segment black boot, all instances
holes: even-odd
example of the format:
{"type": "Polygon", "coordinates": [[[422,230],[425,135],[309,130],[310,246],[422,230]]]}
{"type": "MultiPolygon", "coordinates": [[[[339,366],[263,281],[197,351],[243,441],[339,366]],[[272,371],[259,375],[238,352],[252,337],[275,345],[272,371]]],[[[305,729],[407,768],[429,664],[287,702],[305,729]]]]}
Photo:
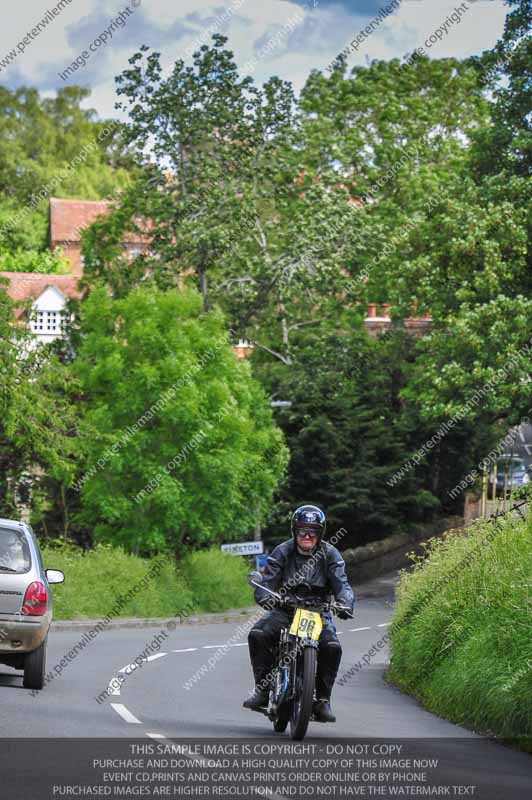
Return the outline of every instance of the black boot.
{"type": "Polygon", "coordinates": [[[258,686],[254,688],[254,693],[243,702],[243,707],[246,708],[257,711],[268,706],[269,696],[269,689],[263,689],[258,686]]]}
{"type": "Polygon", "coordinates": [[[314,717],[316,721],[325,723],[329,722],[333,723],[336,722],[336,718],[332,711],[330,703],[330,698],[319,698],[314,702],[313,711],[314,717]]]}

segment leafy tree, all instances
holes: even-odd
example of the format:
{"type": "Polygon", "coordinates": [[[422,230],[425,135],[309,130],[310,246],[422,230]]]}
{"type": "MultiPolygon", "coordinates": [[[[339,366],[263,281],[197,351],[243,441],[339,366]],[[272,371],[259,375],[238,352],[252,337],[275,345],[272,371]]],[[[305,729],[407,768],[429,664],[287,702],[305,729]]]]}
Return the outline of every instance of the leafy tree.
{"type": "Polygon", "coordinates": [[[532,6],[529,0],[507,0],[507,4],[512,8],[506,19],[503,35],[494,48],[470,60],[478,69],[484,81],[493,90],[492,124],[483,128],[475,138],[472,154],[474,170],[477,175],[491,175],[503,172],[529,178],[532,171],[532,124],[530,112],[532,105],[532,6]]]}
{"type": "Polygon", "coordinates": [[[39,483],[41,475],[46,474],[52,478],[67,483],[72,476],[74,452],[72,438],[75,428],[73,410],[69,400],[69,383],[61,362],[45,350],[33,347],[27,330],[14,324],[13,303],[2,287],[0,293],[0,502],[4,516],[19,516],[22,506],[32,505],[41,492],[39,483]]]}
{"type": "Polygon", "coordinates": [[[84,252],[87,276],[103,277],[115,293],[126,291],[149,275],[163,288],[178,284],[182,273],[192,273],[203,296],[205,310],[217,303],[228,312],[232,325],[286,363],[290,362],[290,331],[308,321],[308,307],[317,309],[323,296],[328,301],[337,289],[342,259],[348,251],[362,249],[345,192],[331,171],[330,180],[317,183],[306,174],[296,105],[291,87],[274,77],[258,90],[249,77],[239,78],[232,53],[224,49],[225,37],[214,36],[212,47],[203,46],[194,56],[193,67],[178,59],[170,76],[163,77],[158,52],[146,56],[147,47],[130,59],[132,68],[118,77],[118,93],[126,100],[119,106],[131,115],[125,142],[145,164],[138,181],[122,197],[114,214],[91,227],[85,238],[84,252]],[[120,258],[122,235],[128,230],[143,228],[140,220],[149,219],[150,254],[129,265],[120,258]]]}
{"type": "Polygon", "coordinates": [[[96,539],[119,543],[142,554],[169,548],[179,557],[187,547],[237,539],[254,527],[258,514],[264,515],[288,458],[280,431],[273,426],[269,406],[258,383],[250,375],[248,363],[238,362],[228,341],[220,313],[202,314],[202,298],[197,292],[169,290],[164,292],[148,286],[132,290],[125,298],[113,300],[105,289],[99,286],[82,304],[73,374],[82,387],[80,445],[84,459],[76,484],[81,492],[82,509],[77,522],[92,528],[96,539]]]}
{"type": "Polygon", "coordinates": [[[53,98],[41,98],[36,89],[21,88],[13,91],[0,86],[0,233],[0,249],[14,253],[18,248],[41,250],[47,246],[48,223],[48,200],[50,196],[90,199],[103,199],[112,195],[115,190],[126,185],[132,165],[126,149],[120,158],[117,154],[117,138],[121,125],[115,121],[108,124],[97,120],[94,110],[81,109],[81,104],[90,96],[90,90],[77,87],[61,88],[53,98]]]}
{"type": "Polygon", "coordinates": [[[326,508],[331,531],[344,527],[347,531],[341,546],[355,546],[394,532],[410,521],[426,519],[442,506],[438,498],[442,486],[434,486],[426,465],[408,473],[404,479],[390,486],[388,481],[423,440],[424,430],[414,412],[401,401],[400,392],[406,379],[406,365],[412,359],[414,346],[411,338],[399,332],[375,339],[369,336],[355,319],[350,326],[343,329],[330,326],[300,332],[294,345],[294,362],[289,371],[263,363],[257,366],[257,371],[276,399],[289,400],[292,407],[276,411],[291,453],[288,475],[280,493],[279,509],[268,533],[275,539],[285,537],[289,512],[303,502],[315,502],[326,508]]]}
{"type": "Polygon", "coordinates": [[[40,273],[44,274],[65,273],[69,273],[69,261],[57,252],[29,250],[20,249],[13,253],[8,252],[0,253],[0,271],[21,272],[40,273]]]}
{"type": "Polygon", "coordinates": [[[530,331],[532,276],[532,185],[530,181],[530,82],[532,9],[529,2],[511,2],[515,8],[506,19],[504,35],[493,51],[471,61],[484,85],[493,89],[494,102],[490,105],[491,119],[472,134],[472,145],[458,174],[438,185],[438,202],[430,219],[425,219],[399,254],[404,259],[401,280],[392,281],[398,270],[397,260],[390,264],[387,276],[390,293],[399,305],[415,302],[422,308],[431,308],[435,322],[433,335],[421,343],[420,371],[405,396],[418,403],[423,418],[432,421],[458,413],[502,437],[505,427],[518,423],[532,405],[530,331]],[[478,394],[483,400],[479,403],[468,402],[478,394]]]}

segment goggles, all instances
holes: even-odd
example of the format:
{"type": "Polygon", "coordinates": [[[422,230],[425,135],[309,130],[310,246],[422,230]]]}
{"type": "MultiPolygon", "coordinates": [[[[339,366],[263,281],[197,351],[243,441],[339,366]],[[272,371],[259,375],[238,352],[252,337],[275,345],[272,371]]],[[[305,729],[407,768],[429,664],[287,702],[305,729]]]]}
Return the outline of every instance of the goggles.
{"type": "Polygon", "coordinates": [[[302,539],[307,537],[316,538],[319,536],[318,531],[309,529],[300,529],[296,531],[296,535],[298,539],[302,539]]]}

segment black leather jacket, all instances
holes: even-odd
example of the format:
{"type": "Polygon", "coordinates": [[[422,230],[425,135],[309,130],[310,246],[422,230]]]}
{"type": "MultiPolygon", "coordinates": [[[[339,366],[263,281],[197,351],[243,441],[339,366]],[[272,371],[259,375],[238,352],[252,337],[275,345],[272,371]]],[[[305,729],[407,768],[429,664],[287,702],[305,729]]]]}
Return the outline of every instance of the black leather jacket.
{"type": "MultiPolygon", "coordinates": [[[[340,553],[333,545],[323,541],[312,555],[306,556],[299,553],[293,539],[279,544],[268,557],[262,578],[262,585],[274,591],[279,591],[283,586],[287,594],[325,600],[333,594],[337,602],[348,607],[352,610],[355,602],[354,594],[348,582],[345,570],[345,563],[340,553]]],[[[254,594],[257,603],[261,605],[272,603],[272,596],[258,586],[254,594]]]]}

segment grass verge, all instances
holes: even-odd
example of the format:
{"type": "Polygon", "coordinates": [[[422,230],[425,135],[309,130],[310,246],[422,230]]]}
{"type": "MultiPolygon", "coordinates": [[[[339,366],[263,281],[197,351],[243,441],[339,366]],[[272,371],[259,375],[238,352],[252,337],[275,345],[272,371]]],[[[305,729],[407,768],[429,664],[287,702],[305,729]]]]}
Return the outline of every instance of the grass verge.
{"type": "Polygon", "coordinates": [[[149,580],[144,581],[158,559],[142,559],[110,545],[100,545],[85,553],[78,548],[66,547],[60,549],[43,546],[42,553],[45,568],[61,569],[65,574],[65,583],[52,586],[55,620],[100,619],[110,613],[120,596],[131,595],[120,610],[119,617],[171,617],[206,611],[221,611],[254,603],[252,593],[246,581],[249,564],[242,559],[224,554],[217,550],[200,551],[187,556],[176,569],[170,557],[149,580]]]}
{"type": "Polygon", "coordinates": [[[414,571],[402,575],[398,591],[398,604],[390,629],[391,660],[387,678],[400,688],[416,697],[430,710],[453,721],[532,751],[532,514],[524,521],[507,517],[489,524],[483,520],[476,521],[465,530],[454,531],[429,543],[425,559],[415,558],[414,571]]]}

